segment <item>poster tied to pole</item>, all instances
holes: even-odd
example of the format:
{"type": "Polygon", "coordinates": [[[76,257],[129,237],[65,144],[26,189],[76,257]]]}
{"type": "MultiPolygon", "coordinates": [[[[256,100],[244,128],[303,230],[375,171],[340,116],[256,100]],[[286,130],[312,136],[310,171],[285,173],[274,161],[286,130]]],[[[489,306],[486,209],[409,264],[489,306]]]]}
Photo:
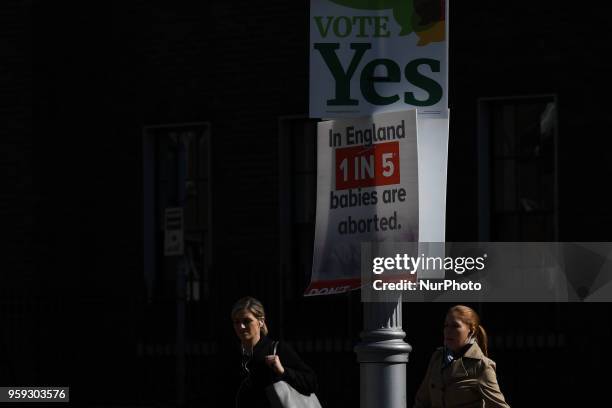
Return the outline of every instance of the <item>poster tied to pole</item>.
{"type": "Polygon", "coordinates": [[[317,136],[317,197],[315,237],[311,283],[305,292],[305,296],[322,295],[344,292],[360,287],[361,242],[378,242],[417,241],[419,228],[419,201],[417,149],[417,115],[415,109],[405,111],[381,113],[366,117],[326,121],[318,123],[317,136]]]}

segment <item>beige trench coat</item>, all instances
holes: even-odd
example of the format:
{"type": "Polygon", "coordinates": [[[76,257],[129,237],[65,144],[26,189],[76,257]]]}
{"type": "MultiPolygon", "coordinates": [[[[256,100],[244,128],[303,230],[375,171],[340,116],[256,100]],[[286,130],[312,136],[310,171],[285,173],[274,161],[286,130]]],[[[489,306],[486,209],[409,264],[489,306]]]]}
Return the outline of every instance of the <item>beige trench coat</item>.
{"type": "Polygon", "coordinates": [[[431,359],[424,379],[416,395],[414,408],[457,408],[498,407],[509,408],[498,385],[495,371],[496,367],[495,363],[485,356],[477,344],[473,344],[462,357],[452,362],[450,366],[442,369],[442,360],[443,348],[436,349],[431,359]]]}

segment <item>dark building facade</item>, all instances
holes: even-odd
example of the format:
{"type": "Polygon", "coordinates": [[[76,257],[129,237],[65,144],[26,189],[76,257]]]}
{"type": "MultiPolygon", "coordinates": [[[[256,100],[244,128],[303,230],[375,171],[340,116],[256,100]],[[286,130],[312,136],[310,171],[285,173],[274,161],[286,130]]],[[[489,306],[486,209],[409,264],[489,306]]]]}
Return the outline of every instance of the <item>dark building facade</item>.
{"type": "MultiPolygon", "coordinates": [[[[230,383],[229,357],[237,345],[228,315],[234,300],[252,294],[267,305],[272,335],[292,343],[318,373],[323,406],[359,406],[359,368],[352,348],[359,340],[362,316],[359,292],[311,298],[302,298],[311,265],[316,183],[315,120],[308,118],[308,2],[248,1],[183,3],[133,1],[80,5],[18,0],[2,3],[2,136],[0,140],[4,184],[0,204],[7,237],[0,276],[0,379],[6,385],[70,385],[72,400],[86,406],[171,406],[181,399],[186,406],[232,406],[236,384],[230,383]],[[184,205],[186,262],[163,255],[163,209],[184,205]],[[187,275],[182,303],[178,301],[176,275],[180,269],[187,275]]],[[[606,84],[610,66],[606,36],[608,10],[544,1],[531,4],[482,2],[450,3],[449,80],[450,128],[446,241],[609,241],[611,202],[606,187],[612,168],[606,158],[610,147],[606,84]]],[[[492,358],[497,361],[499,381],[511,405],[564,405],[604,395],[604,379],[584,375],[611,361],[602,348],[612,339],[610,304],[554,303],[513,304],[475,303],[489,332],[492,358]]],[[[421,381],[430,354],[441,342],[441,325],[448,304],[405,304],[404,329],[413,348],[407,368],[409,400],[421,381]]]]}

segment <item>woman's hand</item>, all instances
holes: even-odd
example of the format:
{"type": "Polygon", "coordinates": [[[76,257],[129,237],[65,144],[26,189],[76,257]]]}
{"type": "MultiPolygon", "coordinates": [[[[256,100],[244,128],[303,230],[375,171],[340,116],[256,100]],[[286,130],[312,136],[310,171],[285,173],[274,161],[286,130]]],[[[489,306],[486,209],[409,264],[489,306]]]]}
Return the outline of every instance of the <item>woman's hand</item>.
{"type": "Polygon", "coordinates": [[[265,356],[265,362],[272,370],[276,375],[280,376],[285,372],[284,368],[281,363],[280,358],[276,355],[267,355],[269,356],[265,356]]]}

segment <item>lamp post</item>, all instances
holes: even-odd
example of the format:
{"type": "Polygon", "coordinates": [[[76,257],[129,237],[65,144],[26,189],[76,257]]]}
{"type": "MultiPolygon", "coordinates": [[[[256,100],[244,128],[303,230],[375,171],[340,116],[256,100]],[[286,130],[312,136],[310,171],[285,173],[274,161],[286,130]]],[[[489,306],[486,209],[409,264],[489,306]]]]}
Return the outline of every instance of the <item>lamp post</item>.
{"type": "Polygon", "coordinates": [[[407,400],[406,393],[406,364],[412,347],[404,341],[405,333],[402,329],[402,305],[400,293],[395,301],[380,303],[364,303],[364,330],[361,334],[362,341],[355,348],[360,366],[360,408],[405,408],[407,400]]]}

